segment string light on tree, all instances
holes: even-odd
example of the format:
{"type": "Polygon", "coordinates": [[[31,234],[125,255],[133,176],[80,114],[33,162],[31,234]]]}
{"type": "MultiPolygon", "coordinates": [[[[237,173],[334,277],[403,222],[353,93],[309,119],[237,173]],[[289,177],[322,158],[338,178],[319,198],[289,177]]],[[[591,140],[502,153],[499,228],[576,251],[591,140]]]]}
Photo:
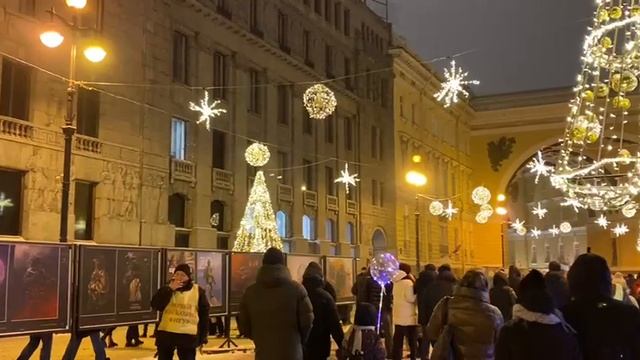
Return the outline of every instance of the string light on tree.
{"type": "Polygon", "coordinates": [[[0,216],[3,215],[5,207],[6,208],[15,206],[14,205],[11,199],[6,197],[6,196],[4,192],[0,192],[0,216]]]}
{"type": "Polygon", "coordinates": [[[491,193],[486,187],[482,186],[477,186],[472,192],[472,200],[475,204],[480,205],[484,205],[488,203],[491,199],[491,193]]]}
{"type": "Polygon", "coordinates": [[[218,117],[222,114],[227,112],[227,110],[222,108],[217,107],[221,104],[221,100],[216,100],[209,104],[209,96],[208,91],[205,90],[203,99],[200,100],[199,106],[192,102],[189,102],[189,106],[190,110],[200,112],[200,116],[197,122],[199,124],[204,122],[207,130],[210,130],[210,125],[211,119],[218,117]]]}
{"type": "Polygon", "coordinates": [[[549,230],[550,234],[554,237],[558,236],[560,233],[560,229],[554,224],[549,230]]]}
{"type": "Polygon", "coordinates": [[[444,74],[445,80],[441,85],[441,89],[434,95],[437,100],[443,103],[445,108],[449,107],[459,101],[459,95],[466,98],[469,97],[469,93],[463,88],[467,85],[477,85],[481,83],[476,80],[466,80],[468,72],[463,71],[461,67],[456,67],[456,62],[452,59],[449,69],[445,69],[444,74]]]}
{"type": "Polygon", "coordinates": [[[622,223],[618,223],[612,230],[612,231],[616,237],[618,237],[623,236],[629,232],[629,229],[627,225],[622,223]]]}
{"type": "Polygon", "coordinates": [[[539,180],[540,176],[548,176],[553,172],[553,167],[545,164],[546,163],[542,156],[542,152],[538,150],[537,156],[532,159],[532,161],[527,164],[527,168],[529,168],[531,173],[536,175],[535,180],[535,184],[537,184],[539,180]]]}
{"type": "Polygon", "coordinates": [[[322,84],[315,84],[307,89],[303,95],[303,103],[310,117],[311,118],[320,120],[324,119],[333,113],[337,105],[337,101],[335,95],[329,88],[322,84]]]}
{"type": "Polygon", "coordinates": [[[430,204],[429,209],[430,213],[435,216],[439,216],[443,214],[444,210],[444,205],[439,201],[432,201],[430,204]]]}
{"type": "Polygon", "coordinates": [[[457,214],[459,209],[458,208],[454,208],[452,203],[449,199],[447,207],[445,208],[443,213],[442,216],[446,217],[450,220],[452,219],[455,214],[457,214]]]}
{"type": "Polygon", "coordinates": [[[265,165],[269,161],[270,157],[270,153],[267,147],[260,143],[252,143],[245,151],[245,160],[251,165],[255,167],[260,167],[265,165]]]}
{"type": "Polygon", "coordinates": [[[348,195],[349,192],[349,185],[356,186],[356,182],[361,181],[359,180],[361,179],[357,178],[358,174],[349,174],[348,165],[348,163],[345,163],[345,169],[341,171],[341,176],[333,181],[335,182],[333,183],[343,183],[345,186],[345,190],[348,195]]]}
{"type": "Polygon", "coordinates": [[[536,207],[532,209],[532,214],[536,215],[539,219],[543,219],[547,213],[549,211],[545,208],[543,208],[540,202],[538,202],[536,207]]]}
{"type": "Polygon", "coordinates": [[[562,222],[560,225],[560,231],[563,233],[567,233],[571,232],[572,228],[571,224],[568,222],[562,222]]]}
{"type": "Polygon", "coordinates": [[[610,223],[610,222],[604,214],[601,214],[595,221],[595,223],[604,229],[607,229],[610,223]]]}

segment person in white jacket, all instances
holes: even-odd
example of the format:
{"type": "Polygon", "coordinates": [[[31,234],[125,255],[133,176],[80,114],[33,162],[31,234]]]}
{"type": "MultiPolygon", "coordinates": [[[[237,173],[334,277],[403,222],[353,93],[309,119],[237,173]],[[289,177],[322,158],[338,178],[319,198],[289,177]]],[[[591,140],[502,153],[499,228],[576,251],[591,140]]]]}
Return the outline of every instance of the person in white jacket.
{"type": "Polygon", "coordinates": [[[395,327],[392,351],[394,360],[402,360],[404,340],[406,336],[409,346],[411,359],[415,360],[417,353],[417,333],[418,325],[416,299],[414,288],[415,279],[411,274],[411,267],[405,263],[401,263],[399,267],[400,269],[393,279],[394,284],[393,289],[393,320],[395,327]]]}

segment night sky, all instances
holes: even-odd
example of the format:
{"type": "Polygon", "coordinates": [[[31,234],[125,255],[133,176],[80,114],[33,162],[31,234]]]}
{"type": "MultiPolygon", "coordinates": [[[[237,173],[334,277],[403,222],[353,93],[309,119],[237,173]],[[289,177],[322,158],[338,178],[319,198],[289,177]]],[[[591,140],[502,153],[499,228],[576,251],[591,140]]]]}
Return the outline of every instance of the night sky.
{"type": "MultiPolygon", "coordinates": [[[[425,60],[475,50],[474,52],[455,58],[457,62],[468,70],[472,78],[480,80],[481,84],[471,89],[475,96],[489,95],[572,86],[580,69],[580,50],[595,7],[594,0],[389,0],[389,17],[393,24],[395,32],[406,38],[410,46],[425,60]]],[[[439,61],[431,65],[441,73],[449,61],[439,61]]]]}

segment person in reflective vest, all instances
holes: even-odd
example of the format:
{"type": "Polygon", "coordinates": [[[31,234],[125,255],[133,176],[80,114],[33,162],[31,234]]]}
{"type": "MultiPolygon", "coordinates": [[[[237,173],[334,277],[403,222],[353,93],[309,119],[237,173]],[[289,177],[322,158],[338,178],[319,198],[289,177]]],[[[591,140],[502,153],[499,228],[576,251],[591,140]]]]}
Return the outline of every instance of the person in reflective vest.
{"type": "Polygon", "coordinates": [[[156,336],[156,343],[159,360],[171,360],[176,349],[179,360],[195,360],[197,348],[207,343],[209,320],[209,305],[205,291],[192,281],[190,267],[186,264],[180,264],[175,269],[169,284],[159,289],[152,299],[151,304],[154,309],[161,312],[161,318],[156,336]]]}

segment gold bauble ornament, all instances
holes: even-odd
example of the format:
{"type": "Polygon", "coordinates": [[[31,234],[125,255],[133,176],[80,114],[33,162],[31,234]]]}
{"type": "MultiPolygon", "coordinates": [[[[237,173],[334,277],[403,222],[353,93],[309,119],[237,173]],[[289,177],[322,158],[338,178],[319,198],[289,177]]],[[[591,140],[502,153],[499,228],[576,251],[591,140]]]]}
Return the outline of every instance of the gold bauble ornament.
{"type": "Polygon", "coordinates": [[[320,120],[324,119],[333,113],[337,105],[337,101],[335,95],[329,88],[322,84],[315,84],[306,90],[303,96],[303,103],[311,118],[320,120]]]}
{"type": "Polygon", "coordinates": [[[584,127],[580,126],[576,126],[572,129],[571,134],[571,140],[574,142],[578,143],[582,143],[585,139],[587,133],[587,129],[584,127]]]}
{"type": "Polygon", "coordinates": [[[613,46],[613,42],[610,37],[606,36],[600,40],[600,44],[603,48],[608,49],[612,47],[613,46]]]}
{"type": "Polygon", "coordinates": [[[589,131],[585,137],[585,142],[592,144],[596,142],[598,140],[599,136],[599,132],[593,131],[589,131]]]}
{"type": "Polygon", "coordinates": [[[586,90],[582,92],[582,95],[581,95],[584,100],[588,102],[593,102],[595,96],[592,90],[586,90]]]}
{"type": "Polygon", "coordinates": [[[611,88],[618,92],[624,92],[624,93],[633,91],[637,88],[638,84],[638,79],[634,74],[629,71],[623,71],[625,72],[613,74],[611,78],[611,88]]]}
{"type": "Polygon", "coordinates": [[[635,5],[631,7],[630,12],[632,16],[636,16],[640,15],[640,5],[635,5]]]}
{"type": "Polygon", "coordinates": [[[612,104],[614,108],[617,108],[623,110],[628,110],[631,106],[631,100],[623,96],[617,96],[613,99],[612,104]]]}
{"type": "Polygon", "coordinates": [[[597,20],[600,22],[605,22],[609,20],[609,15],[608,11],[604,8],[600,8],[597,13],[597,20]]]}
{"type": "Polygon", "coordinates": [[[623,14],[623,12],[621,8],[617,6],[613,6],[609,11],[609,18],[616,20],[621,18],[623,14]]]}
{"type": "Polygon", "coordinates": [[[596,88],[596,96],[600,98],[606,97],[609,93],[609,87],[605,84],[598,84],[596,88]]]}

